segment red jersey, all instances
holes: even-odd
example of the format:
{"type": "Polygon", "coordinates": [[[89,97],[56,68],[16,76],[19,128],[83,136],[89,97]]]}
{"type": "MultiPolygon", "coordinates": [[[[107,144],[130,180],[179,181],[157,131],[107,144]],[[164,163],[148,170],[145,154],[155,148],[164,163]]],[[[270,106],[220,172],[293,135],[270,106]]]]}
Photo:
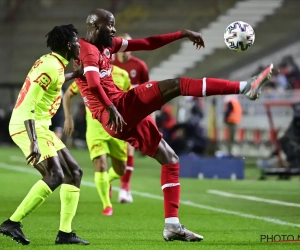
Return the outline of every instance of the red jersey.
{"type": "Polygon", "coordinates": [[[98,119],[102,111],[108,106],[113,104],[116,106],[117,102],[125,93],[129,93],[130,91],[126,92],[120,89],[114,84],[111,73],[112,71],[111,58],[114,53],[126,51],[153,50],[163,46],[169,43],[182,38],[182,31],[139,39],[127,40],[119,38],[113,38],[112,47],[105,47],[103,46],[99,48],[84,39],[79,39],[79,44],[81,45],[79,59],[82,61],[84,69],[84,75],[81,77],[75,80],[85,104],[91,112],[93,116],[93,118],[98,119]]]}
{"type": "Polygon", "coordinates": [[[149,77],[148,68],[145,62],[142,60],[138,58],[131,55],[128,61],[124,62],[120,62],[116,56],[114,61],[113,64],[127,71],[129,75],[131,82],[132,86],[135,87],[139,85],[149,81],[149,77]]]}
{"type": "MultiPolygon", "coordinates": [[[[89,71],[98,71],[102,87],[104,90],[109,100],[112,102],[125,92],[120,89],[114,84],[111,73],[112,71],[111,58],[113,53],[116,53],[121,47],[123,39],[115,38],[113,44],[115,45],[111,48],[101,48],[100,50],[95,46],[88,42],[84,39],[79,39],[79,44],[81,45],[79,59],[82,61],[84,69],[84,74],[89,71]]],[[[75,80],[77,85],[79,89],[85,105],[87,106],[93,115],[94,119],[104,108],[103,103],[99,103],[99,100],[90,92],[89,86],[85,77],[84,76],[75,80]]]]}

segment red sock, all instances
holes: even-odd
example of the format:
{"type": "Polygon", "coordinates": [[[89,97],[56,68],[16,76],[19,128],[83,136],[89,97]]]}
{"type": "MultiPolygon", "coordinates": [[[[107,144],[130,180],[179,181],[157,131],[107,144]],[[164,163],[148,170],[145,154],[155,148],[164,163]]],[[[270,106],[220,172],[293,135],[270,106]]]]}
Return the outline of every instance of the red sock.
{"type": "Polygon", "coordinates": [[[215,95],[219,95],[238,94],[240,93],[240,82],[232,82],[228,80],[212,78],[195,79],[189,78],[180,78],[180,85],[181,95],[184,96],[190,96],[199,97],[215,95]]]}
{"type": "Polygon", "coordinates": [[[124,175],[123,177],[122,175],[121,182],[121,189],[125,189],[127,191],[131,190],[130,189],[130,180],[134,167],[134,157],[132,156],[128,156],[126,171],[124,175]]]}
{"type": "Polygon", "coordinates": [[[180,196],[179,170],[179,163],[175,163],[177,164],[170,164],[164,165],[162,166],[161,179],[161,186],[163,191],[164,199],[164,206],[165,218],[178,217],[178,212],[180,196]]]}

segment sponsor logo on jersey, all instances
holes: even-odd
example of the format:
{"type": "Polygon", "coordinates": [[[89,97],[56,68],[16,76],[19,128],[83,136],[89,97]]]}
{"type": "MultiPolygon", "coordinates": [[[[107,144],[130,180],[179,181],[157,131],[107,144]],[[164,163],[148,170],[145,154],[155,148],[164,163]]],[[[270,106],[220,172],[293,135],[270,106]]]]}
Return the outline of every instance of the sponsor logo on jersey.
{"type": "Polygon", "coordinates": [[[99,72],[100,78],[104,78],[106,76],[110,76],[111,74],[112,68],[108,69],[110,70],[104,70],[104,69],[99,72]]]}
{"type": "Polygon", "coordinates": [[[137,71],[134,69],[133,68],[130,72],[130,76],[133,78],[135,78],[137,74],[137,71]]]}
{"type": "Polygon", "coordinates": [[[45,73],[43,73],[39,75],[37,79],[34,80],[34,82],[39,84],[45,91],[49,88],[48,87],[52,81],[51,77],[47,74],[45,73]]]}

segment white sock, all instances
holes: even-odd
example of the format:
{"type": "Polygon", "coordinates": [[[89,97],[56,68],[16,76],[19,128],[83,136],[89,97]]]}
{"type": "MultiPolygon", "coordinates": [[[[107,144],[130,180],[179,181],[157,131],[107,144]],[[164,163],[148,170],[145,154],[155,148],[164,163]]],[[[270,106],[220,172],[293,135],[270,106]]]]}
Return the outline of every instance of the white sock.
{"type": "Polygon", "coordinates": [[[169,218],[165,218],[165,223],[172,224],[178,224],[179,223],[179,219],[176,217],[171,217],[169,218]]]}
{"type": "Polygon", "coordinates": [[[241,94],[244,90],[247,84],[247,81],[241,81],[240,83],[239,90],[240,88],[240,92],[241,94]]]}

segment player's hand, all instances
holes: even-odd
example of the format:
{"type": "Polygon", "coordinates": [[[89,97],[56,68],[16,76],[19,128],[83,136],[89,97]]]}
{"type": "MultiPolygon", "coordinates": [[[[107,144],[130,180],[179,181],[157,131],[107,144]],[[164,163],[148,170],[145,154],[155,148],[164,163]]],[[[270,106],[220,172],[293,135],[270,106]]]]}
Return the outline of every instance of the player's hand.
{"type": "Polygon", "coordinates": [[[200,33],[188,30],[187,31],[186,29],[182,31],[183,37],[187,37],[191,42],[192,40],[194,47],[195,45],[197,50],[198,50],[202,47],[205,48],[204,40],[203,39],[201,34],[200,33]]]}
{"type": "Polygon", "coordinates": [[[107,108],[106,108],[109,114],[109,119],[107,125],[106,123],[106,127],[109,127],[111,131],[112,130],[114,129],[116,134],[118,131],[122,132],[123,130],[123,124],[127,125],[123,118],[114,105],[109,105],[111,106],[107,106],[107,108]]]}
{"type": "Polygon", "coordinates": [[[73,61],[73,68],[76,73],[77,71],[78,77],[81,77],[83,74],[84,73],[82,61],[76,60],[78,61],[74,60],[73,61]]]}
{"type": "Polygon", "coordinates": [[[31,153],[26,157],[27,163],[28,164],[33,163],[33,167],[34,166],[39,162],[41,155],[41,153],[39,149],[37,141],[33,141],[32,143],[31,141],[30,147],[30,151],[31,153]]]}
{"type": "Polygon", "coordinates": [[[66,117],[66,118],[64,122],[64,132],[67,136],[71,137],[74,131],[74,122],[72,117],[66,117]]]}

